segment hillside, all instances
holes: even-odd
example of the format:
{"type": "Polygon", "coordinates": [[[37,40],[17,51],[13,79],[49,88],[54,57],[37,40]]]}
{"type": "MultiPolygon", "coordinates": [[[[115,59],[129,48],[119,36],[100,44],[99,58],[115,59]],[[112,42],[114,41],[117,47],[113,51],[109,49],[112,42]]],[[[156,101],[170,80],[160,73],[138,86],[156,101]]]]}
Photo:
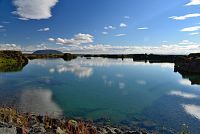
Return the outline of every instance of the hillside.
{"type": "Polygon", "coordinates": [[[55,50],[47,49],[49,50],[38,50],[32,53],[35,54],[64,54],[62,52],[55,50]]]}

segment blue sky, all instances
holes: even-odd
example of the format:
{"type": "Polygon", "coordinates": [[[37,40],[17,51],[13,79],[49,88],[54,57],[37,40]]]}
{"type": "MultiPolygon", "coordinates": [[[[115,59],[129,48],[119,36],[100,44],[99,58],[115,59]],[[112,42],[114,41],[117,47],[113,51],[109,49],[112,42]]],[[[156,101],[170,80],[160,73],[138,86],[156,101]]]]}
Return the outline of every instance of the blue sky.
{"type": "Polygon", "coordinates": [[[24,51],[31,50],[52,48],[68,52],[72,52],[76,53],[80,52],[89,53],[93,52],[100,53],[150,53],[187,53],[200,51],[199,41],[200,42],[199,34],[200,26],[200,0],[140,0],[34,0],[30,1],[24,0],[0,0],[0,49],[20,49],[24,51]]]}

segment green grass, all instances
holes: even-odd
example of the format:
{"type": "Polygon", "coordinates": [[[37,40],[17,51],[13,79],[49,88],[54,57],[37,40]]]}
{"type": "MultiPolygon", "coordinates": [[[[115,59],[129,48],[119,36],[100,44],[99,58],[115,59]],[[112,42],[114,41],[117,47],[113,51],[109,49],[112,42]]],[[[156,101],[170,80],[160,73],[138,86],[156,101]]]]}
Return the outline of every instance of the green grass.
{"type": "Polygon", "coordinates": [[[2,58],[1,56],[0,61],[0,66],[9,65],[17,64],[17,60],[16,59],[6,58],[2,58]]]}

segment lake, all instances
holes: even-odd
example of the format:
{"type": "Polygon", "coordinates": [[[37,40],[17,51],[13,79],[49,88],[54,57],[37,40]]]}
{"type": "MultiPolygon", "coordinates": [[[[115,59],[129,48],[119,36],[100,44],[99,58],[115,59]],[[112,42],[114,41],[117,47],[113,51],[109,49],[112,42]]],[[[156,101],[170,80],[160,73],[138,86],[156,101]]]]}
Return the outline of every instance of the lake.
{"type": "MultiPolygon", "coordinates": [[[[21,111],[26,112],[35,112],[41,114],[47,114],[54,116],[59,116],[63,115],[67,117],[89,120],[99,123],[118,125],[131,125],[146,128],[150,130],[163,128],[163,127],[171,129],[173,131],[180,131],[181,128],[185,128],[188,126],[189,132],[196,133],[200,132],[200,86],[196,84],[192,85],[190,80],[182,77],[182,75],[174,72],[174,64],[170,63],[155,63],[135,62],[131,59],[112,59],[94,58],[88,59],[79,57],[79,58],[69,61],[65,61],[61,59],[43,60],[35,60],[29,61],[29,64],[25,66],[23,70],[18,72],[14,72],[0,73],[0,105],[15,107],[21,111]]],[[[199,79],[196,77],[192,79],[199,79]]]]}

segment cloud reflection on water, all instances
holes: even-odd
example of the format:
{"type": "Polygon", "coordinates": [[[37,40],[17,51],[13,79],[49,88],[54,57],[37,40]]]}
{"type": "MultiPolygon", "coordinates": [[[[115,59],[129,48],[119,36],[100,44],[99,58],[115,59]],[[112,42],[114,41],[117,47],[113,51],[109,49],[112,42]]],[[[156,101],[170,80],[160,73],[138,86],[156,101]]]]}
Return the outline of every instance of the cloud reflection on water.
{"type": "Polygon", "coordinates": [[[182,105],[186,113],[187,113],[196,118],[200,120],[200,106],[191,104],[184,104],[182,105]]]}
{"type": "Polygon", "coordinates": [[[84,78],[89,77],[92,75],[93,71],[93,69],[88,67],[82,67],[78,65],[74,65],[76,64],[72,65],[65,65],[67,66],[63,65],[59,65],[55,67],[57,68],[53,68],[49,69],[49,72],[52,73],[56,72],[60,73],[69,72],[73,73],[80,78],[84,78]]]}
{"type": "Polygon", "coordinates": [[[137,80],[136,83],[140,85],[146,85],[148,83],[144,80],[137,80]]]}
{"type": "Polygon", "coordinates": [[[80,57],[78,58],[69,62],[72,64],[77,64],[81,66],[82,65],[97,67],[103,67],[101,66],[108,67],[114,65],[135,65],[142,66],[140,65],[147,66],[159,66],[163,68],[174,68],[174,64],[172,63],[159,63],[139,62],[133,61],[133,59],[123,59],[125,60],[120,59],[116,59],[100,58],[97,57],[89,59],[84,58],[80,58],[80,57]]]}
{"type": "Polygon", "coordinates": [[[200,96],[190,93],[188,93],[180,91],[172,91],[168,94],[174,96],[179,96],[183,98],[192,99],[197,98],[200,96]]]}
{"type": "Polygon", "coordinates": [[[52,91],[45,89],[34,89],[36,90],[31,89],[29,90],[23,90],[21,95],[20,96],[19,106],[22,111],[26,112],[30,112],[37,113],[43,115],[45,115],[47,113],[53,116],[57,116],[62,115],[62,111],[60,107],[54,102],[53,103],[52,96],[52,91]]]}

